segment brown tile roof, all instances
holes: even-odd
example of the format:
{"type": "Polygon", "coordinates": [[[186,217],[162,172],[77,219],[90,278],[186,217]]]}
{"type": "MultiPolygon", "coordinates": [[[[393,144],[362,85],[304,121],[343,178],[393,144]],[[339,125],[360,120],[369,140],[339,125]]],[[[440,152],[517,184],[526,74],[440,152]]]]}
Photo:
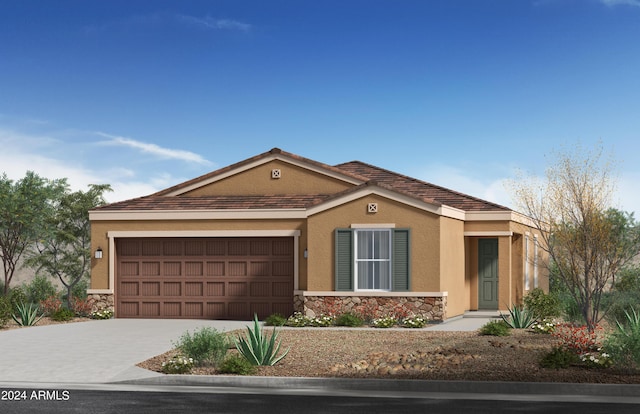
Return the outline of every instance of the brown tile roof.
{"type": "Polygon", "coordinates": [[[445,205],[467,211],[512,211],[507,207],[461,193],[407,176],[358,161],[353,161],[347,163],[336,165],[335,167],[353,174],[360,175],[384,185],[388,188],[392,188],[404,193],[409,194],[422,199],[427,202],[435,201],[439,204],[445,205]]]}
{"type": "Polygon", "coordinates": [[[509,208],[438,186],[413,178],[358,161],[354,161],[333,166],[321,163],[275,148],[269,151],[158,192],[148,196],[114,203],[100,207],[94,210],[213,210],[236,209],[286,209],[307,208],[332,199],[336,199],[367,186],[375,185],[434,205],[445,205],[467,211],[510,211],[509,208]],[[281,154],[286,157],[342,176],[360,184],[338,194],[285,195],[281,194],[269,194],[254,196],[238,196],[222,195],[198,197],[166,196],[207,180],[267,157],[273,154],[281,154]]]}
{"type": "Polygon", "coordinates": [[[118,202],[100,207],[94,210],[214,210],[237,209],[302,209],[321,202],[330,197],[329,195],[274,195],[244,196],[223,196],[186,197],[160,196],[154,195],[118,202]]]}

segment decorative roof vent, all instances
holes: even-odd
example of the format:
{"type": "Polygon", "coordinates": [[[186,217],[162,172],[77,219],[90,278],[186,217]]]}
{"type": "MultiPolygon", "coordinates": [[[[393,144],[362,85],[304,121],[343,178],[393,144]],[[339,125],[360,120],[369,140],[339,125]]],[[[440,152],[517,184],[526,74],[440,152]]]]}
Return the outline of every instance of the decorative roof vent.
{"type": "Polygon", "coordinates": [[[272,179],[277,179],[281,178],[281,170],[279,169],[272,169],[271,174],[272,179]]]}
{"type": "Polygon", "coordinates": [[[378,209],[378,204],[376,203],[368,203],[367,209],[368,213],[377,213],[378,209]]]}

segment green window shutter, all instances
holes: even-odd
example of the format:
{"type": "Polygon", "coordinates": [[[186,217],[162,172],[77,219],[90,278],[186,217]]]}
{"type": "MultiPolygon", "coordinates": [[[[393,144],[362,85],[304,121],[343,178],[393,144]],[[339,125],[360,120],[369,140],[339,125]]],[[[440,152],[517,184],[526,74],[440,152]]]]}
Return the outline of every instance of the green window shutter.
{"type": "Polygon", "coordinates": [[[353,240],[353,231],[350,229],[335,229],[335,291],[353,291],[354,287],[353,280],[354,271],[353,240]]]}
{"type": "Polygon", "coordinates": [[[393,273],[392,278],[392,291],[410,291],[410,229],[393,229],[393,245],[392,268],[393,273]]]}

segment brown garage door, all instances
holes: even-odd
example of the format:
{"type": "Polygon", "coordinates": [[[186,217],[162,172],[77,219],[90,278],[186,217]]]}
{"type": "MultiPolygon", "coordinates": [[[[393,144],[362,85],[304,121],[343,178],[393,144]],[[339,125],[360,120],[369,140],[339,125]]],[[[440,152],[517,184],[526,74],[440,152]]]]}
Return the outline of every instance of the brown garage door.
{"type": "Polygon", "coordinates": [[[116,317],[129,318],[178,318],[251,320],[255,312],[262,318],[274,313],[280,313],[286,316],[291,314],[293,309],[293,277],[294,271],[293,248],[293,238],[188,238],[180,239],[166,238],[116,239],[117,268],[116,317]]]}

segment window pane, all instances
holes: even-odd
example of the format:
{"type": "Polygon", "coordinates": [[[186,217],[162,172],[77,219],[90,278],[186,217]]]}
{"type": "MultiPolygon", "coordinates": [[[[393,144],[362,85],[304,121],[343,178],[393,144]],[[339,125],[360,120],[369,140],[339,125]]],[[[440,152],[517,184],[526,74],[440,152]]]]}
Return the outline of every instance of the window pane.
{"type": "Polygon", "coordinates": [[[358,289],[374,289],[374,262],[363,261],[357,263],[358,285],[358,289]]]}
{"type": "Polygon", "coordinates": [[[372,232],[366,231],[357,231],[357,259],[369,259],[373,258],[372,246],[373,244],[373,236],[372,232]]]}
{"type": "Polygon", "coordinates": [[[390,245],[390,231],[375,231],[375,253],[374,259],[390,259],[390,253],[389,249],[390,245]]]}

